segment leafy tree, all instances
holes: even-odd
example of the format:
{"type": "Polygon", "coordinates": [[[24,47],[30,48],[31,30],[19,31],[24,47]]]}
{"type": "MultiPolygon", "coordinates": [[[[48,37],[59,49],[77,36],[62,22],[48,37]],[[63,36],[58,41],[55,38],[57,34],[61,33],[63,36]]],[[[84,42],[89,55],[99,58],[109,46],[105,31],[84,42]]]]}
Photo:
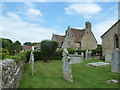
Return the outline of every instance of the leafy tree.
{"type": "Polygon", "coordinates": [[[44,62],[47,62],[50,58],[51,57],[54,55],[56,48],[57,50],[58,43],[56,41],[44,40],[41,42],[40,49],[41,47],[41,54],[43,58],[44,62]]]}
{"type": "Polygon", "coordinates": [[[9,39],[2,38],[2,48],[8,49],[8,48],[13,42],[9,39]]]}
{"type": "Polygon", "coordinates": [[[22,44],[25,45],[32,46],[32,43],[30,42],[26,42],[22,44]]]}
{"type": "Polygon", "coordinates": [[[14,51],[15,54],[19,53],[22,49],[21,43],[18,41],[16,41],[13,43],[14,51]]]}
{"type": "Polygon", "coordinates": [[[36,44],[40,44],[36,42],[30,43],[32,42],[26,42],[22,45],[33,46],[35,46],[36,44]]]}

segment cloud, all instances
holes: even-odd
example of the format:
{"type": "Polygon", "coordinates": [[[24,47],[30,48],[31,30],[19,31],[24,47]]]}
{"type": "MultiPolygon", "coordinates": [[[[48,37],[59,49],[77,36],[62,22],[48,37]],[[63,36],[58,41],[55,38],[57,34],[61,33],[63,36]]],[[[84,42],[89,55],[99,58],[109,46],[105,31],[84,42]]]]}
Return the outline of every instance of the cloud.
{"type": "Polygon", "coordinates": [[[19,8],[21,9],[17,12],[21,15],[24,15],[24,19],[31,21],[42,22],[46,21],[41,17],[43,16],[42,12],[38,9],[36,7],[34,3],[30,2],[25,2],[22,8],[19,8]]]}
{"type": "Polygon", "coordinates": [[[94,25],[92,30],[94,31],[94,34],[99,44],[100,43],[102,42],[100,37],[111,27],[112,27],[112,26],[116,21],[117,23],[117,19],[113,18],[109,19],[111,18],[107,19],[106,21],[100,22],[94,25]]]}
{"type": "Polygon", "coordinates": [[[28,15],[32,16],[30,15],[37,16],[43,16],[40,10],[32,8],[28,9],[28,11],[26,12],[26,16],[27,15],[30,16],[28,15]]]}
{"type": "Polygon", "coordinates": [[[0,34],[0,36],[6,38],[12,39],[14,41],[18,40],[23,43],[28,41],[33,42],[39,42],[45,39],[51,39],[52,33],[62,33],[60,32],[56,29],[48,28],[41,27],[37,24],[32,24],[29,22],[24,21],[20,19],[18,20],[19,19],[14,19],[11,17],[9,17],[9,18],[5,16],[1,16],[0,20],[2,17],[2,23],[0,23],[1,26],[0,27],[2,26],[2,28],[0,28],[0,32],[3,32],[1,33],[0,34]]]}
{"type": "Polygon", "coordinates": [[[20,19],[20,16],[16,14],[18,13],[16,12],[8,12],[7,15],[12,18],[15,19],[20,19]]]}
{"type": "Polygon", "coordinates": [[[69,15],[73,15],[76,14],[81,15],[86,17],[91,18],[91,15],[98,13],[101,11],[102,11],[102,9],[98,4],[94,3],[81,3],[75,4],[77,3],[73,4],[72,4],[65,8],[64,11],[65,9],[65,14],[69,15]]]}

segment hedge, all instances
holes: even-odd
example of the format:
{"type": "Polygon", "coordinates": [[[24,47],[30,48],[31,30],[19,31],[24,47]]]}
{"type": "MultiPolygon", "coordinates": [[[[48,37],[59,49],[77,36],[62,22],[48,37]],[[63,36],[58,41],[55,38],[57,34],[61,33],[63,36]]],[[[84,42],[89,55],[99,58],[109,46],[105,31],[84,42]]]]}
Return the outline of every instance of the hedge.
{"type": "MultiPolygon", "coordinates": [[[[12,56],[9,55],[4,58],[14,59],[16,61],[29,62],[31,50],[29,50],[24,52],[23,52],[16,55],[12,56]]],[[[63,58],[62,54],[63,50],[56,50],[54,56],[49,59],[52,60],[62,60],[62,56],[63,58]]],[[[34,53],[34,58],[35,62],[37,60],[43,60],[43,58],[41,54],[41,51],[40,50],[36,50],[32,53],[34,53]]],[[[84,58],[85,56],[85,51],[87,50],[78,50],[68,49],[69,54],[74,54],[76,52],[80,55],[82,51],[84,54],[84,58]]],[[[94,56],[97,51],[96,50],[92,50],[92,56],[94,56]]]]}

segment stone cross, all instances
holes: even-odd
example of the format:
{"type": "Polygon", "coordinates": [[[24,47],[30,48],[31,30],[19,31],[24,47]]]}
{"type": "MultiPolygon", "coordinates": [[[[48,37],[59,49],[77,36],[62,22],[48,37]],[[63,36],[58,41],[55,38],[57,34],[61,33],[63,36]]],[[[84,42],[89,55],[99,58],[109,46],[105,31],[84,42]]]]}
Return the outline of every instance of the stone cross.
{"type": "Polygon", "coordinates": [[[32,76],[34,76],[34,56],[33,52],[34,50],[34,46],[32,46],[32,50],[30,56],[29,65],[31,63],[32,76]]]}
{"type": "Polygon", "coordinates": [[[63,55],[62,62],[63,60],[63,75],[64,79],[70,82],[73,82],[72,74],[71,65],[69,64],[70,60],[69,54],[67,50],[65,48],[62,55],[63,55]]]}

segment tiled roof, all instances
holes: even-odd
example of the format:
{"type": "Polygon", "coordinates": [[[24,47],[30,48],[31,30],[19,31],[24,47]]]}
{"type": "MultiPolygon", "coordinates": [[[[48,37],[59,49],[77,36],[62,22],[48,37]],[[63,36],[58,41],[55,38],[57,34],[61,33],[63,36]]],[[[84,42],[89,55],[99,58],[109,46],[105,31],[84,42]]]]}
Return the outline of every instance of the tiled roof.
{"type": "Polygon", "coordinates": [[[53,40],[54,40],[58,42],[58,47],[60,47],[60,49],[63,42],[64,42],[65,36],[61,35],[58,35],[54,34],[53,37],[52,41],[53,40]]]}
{"type": "Polygon", "coordinates": [[[36,49],[40,49],[40,44],[37,44],[33,47],[36,49]]]}
{"type": "Polygon", "coordinates": [[[32,50],[32,46],[30,46],[24,45],[23,48],[23,50],[32,50]]]}
{"type": "Polygon", "coordinates": [[[75,37],[76,41],[76,42],[80,42],[82,38],[83,34],[84,36],[85,29],[80,30],[82,29],[70,28],[71,32],[72,30],[72,35],[75,37]]]}

